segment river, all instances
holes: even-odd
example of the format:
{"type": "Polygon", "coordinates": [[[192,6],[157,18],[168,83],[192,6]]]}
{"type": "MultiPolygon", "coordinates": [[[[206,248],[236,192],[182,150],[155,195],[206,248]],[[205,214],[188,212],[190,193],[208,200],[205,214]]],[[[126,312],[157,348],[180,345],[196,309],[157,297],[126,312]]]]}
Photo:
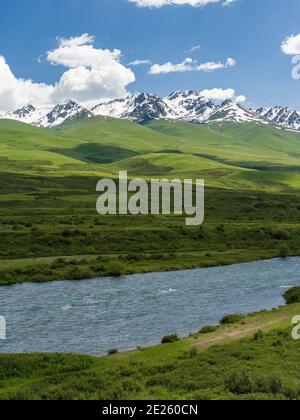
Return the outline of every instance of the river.
{"type": "Polygon", "coordinates": [[[278,259],[220,267],[159,273],[140,274],[119,278],[104,278],[81,281],[62,281],[38,284],[28,283],[0,288],[0,316],[6,317],[7,339],[0,342],[0,353],[43,352],[69,352],[100,355],[106,353],[108,349],[115,348],[125,350],[158,344],[163,336],[175,332],[182,336],[198,331],[202,326],[216,324],[226,314],[251,312],[281,306],[284,302],[282,295],[287,289],[295,285],[300,285],[300,257],[283,260],[278,259]]]}

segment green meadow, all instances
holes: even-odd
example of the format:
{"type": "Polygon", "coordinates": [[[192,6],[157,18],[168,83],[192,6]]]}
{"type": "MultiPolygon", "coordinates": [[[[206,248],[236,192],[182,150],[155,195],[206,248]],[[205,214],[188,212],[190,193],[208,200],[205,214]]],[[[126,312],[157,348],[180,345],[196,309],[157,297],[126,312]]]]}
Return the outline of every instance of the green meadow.
{"type": "Polygon", "coordinates": [[[183,340],[177,340],[173,336],[173,342],[154,347],[120,354],[115,350],[111,350],[108,357],[95,357],[67,354],[46,354],[0,355],[0,400],[138,400],[142,399],[155,400],[300,400],[299,374],[299,341],[292,340],[291,331],[291,320],[294,315],[299,314],[300,307],[299,303],[281,308],[249,315],[248,317],[229,317],[230,323],[221,326],[205,328],[199,333],[183,340]]]}
{"type": "Polygon", "coordinates": [[[104,118],[92,118],[84,120],[73,120],[53,129],[42,129],[11,121],[0,120],[1,177],[0,190],[1,203],[0,212],[0,285],[29,281],[45,281],[63,279],[79,279],[92,277],[221,265],[285,255],[299,255],[300,243],[299,211],[300,207],[300,171],[299,158],[300,134],[281,130],[273,126],[252,124],[215,124],[207,126],[168,121],[153,121],[140,125],[131,122],[104,118]],[[206,186],[205,223],[200,227],[187,227],[183,216],[98,216],[95,207],[97,198],[96,183],[102,177],[117,179],[120,170],[127,170],[130,177],[142,177],[149,181],[153,178],[205,179],[206,186]]]}

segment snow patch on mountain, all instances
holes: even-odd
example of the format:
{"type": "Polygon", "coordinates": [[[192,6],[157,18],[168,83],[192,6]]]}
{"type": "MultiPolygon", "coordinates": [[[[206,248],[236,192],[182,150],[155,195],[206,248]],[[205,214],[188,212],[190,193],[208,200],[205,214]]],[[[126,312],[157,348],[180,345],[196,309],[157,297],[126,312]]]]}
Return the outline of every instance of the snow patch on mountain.
{"type": "Polygon", "coordinates": [[[81,119],[93,117],[93,113],[90,111],[84,108],[73,100],[67,100],[61,104],[54,107],[51,111],[41,118],[36,121],[35,125],[46,128],[54,127],[60,125],[65,122],[72,119],[81,119]]]}
{"type": "Polygon", "coordinates": [[[257,112],[260,117],[265,119],[272,123],[291,130],[300,130],[300,112],[293,109],[287,107],[275,106],[267,109],[263,108],[258,109],[257,112]]]}
{"type": "Polygon", "coordinates": [[[37,109],[32,105],[27,105],[27,106],[12,112],[0,113],[0,119],[7,119],[14,120],[25,123],[30,124],[32,124],[43,116],[48,111],[44,109],[37,109]]]}
{"type": "Polygon", "coordinates": [[[292,109],[278,106],[271,108],[261,108],[257,110],[248,109],[232,100],[227,100],[220,104],[204,97],[201,93],[194,90],[179,90],[163,98],[154,94],[142,93],[129,94],[124,98],[102,102],[90,110],[85,108],[72,100],[68,100],[56,106],[52,109],[37,109],[32,105],[28,105],[21,109],[11,112],[0,112],[0,119],[11,119],[45,128],[57,126],[65,122],[76,119],[80,120],[99,116],[141,122],[154,119],[165,119],[207,124],[217,122],[243,123],[252,122],[259,124],[271,124],[289,130],[300,131],[300,112],[292,109]]]}
{"type": "Polygon", "coordinates": [[[230,100],[226,100],[211,114],[206,122],[233,122],[237,123],[256,122],[262,122],[260,116],[254,112],[230,100]]]}
{"type": "Polygon", "coordinates": [[[133,121],[141,121],[165,118],[170,114],[172,114],[172,110],[168,106],[159,96],[152,94],[143,93],[139,94],[132,94],[122,99],[118,99],[102,103],[92,108],[92,113],[96,116],[105,116],[115,118],[126,119],[133,121]]]}
{"type": "Polygon", "coordinates": [[[164,101],[168,106],[171,111],[168,115],[168,118],[175,119],[182,119],[186,121],[196,121],[200,123],[205,121],[211,114],[216,108],[216,106],[211,100],[207,99],[200,95],[197,91],[191,90],[187,90],[185,91],[175,91],[170,95],[164,98],[164,101]]]}

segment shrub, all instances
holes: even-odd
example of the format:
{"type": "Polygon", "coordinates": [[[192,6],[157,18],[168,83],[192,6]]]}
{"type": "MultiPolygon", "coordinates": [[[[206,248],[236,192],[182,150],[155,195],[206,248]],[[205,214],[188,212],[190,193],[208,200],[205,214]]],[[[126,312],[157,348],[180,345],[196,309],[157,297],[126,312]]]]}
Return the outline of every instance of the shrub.
{"type": "Polygon", "coordinates": [[[199,333],[202,334],[207,334],[215,332],[220,327],[216,326],[204,326],[200,331],[199,333]]]}
{"type": "Polygon", "coordinates": [[[239,314],[234,314],[232,315],[227,315],[222,318],[220,322],[222,324],[220,325],[225,325],[238,323],[242,321],[245,317],[239,314]]]}
{"type": "Polygon", "coordinates": [[[294,287],[290,289],[284,294],[284,295],[287,305],[298,303],[300,303],[300,287],[294,287]]]}
{"type": "Polygon", "coordinates": [[[239,395],[248,394],[254,392],[255,389],[252,381],[248,374],[245,372],[240,372],[232,374],[225,382],[225,385],[228,390],[233,393],[239,395]]]}
{"type": "Polygon", "coordinates": [[[115,261],[117,262],[111,262],[107,267],[107,273],[109,276],[118,277],[122,276],[125,272],[125,267],[122,263],[115,261]]]}
{"type": "Polygon", "coordinates": [[[233,374],[225,381],[225,385],[228,390],[233,393],[237,395],[241,395],[257,393],[277,395],[283,393],[283,384],[281,378],[276,377],[258,378],[251,378],[247,372],[238,372],[233,374]]]}
{"type": "Polygon", "coordinates": [[[264,333],[262,331],[258,331],[254,334],[253,341],[259,341],[263,340],[264,336],[264,333]]]}
{"type": "Polygon", "coordinates": [[[217,231],[221,232],[225,232],[225,227],[222,223],[221,225],[217,226],[217,231]]]}
{"type": "Polygon", "coordinates": [[[117,354],[118,354],[118,350],[116,349],[112,349],[108,350],[108,355],[111,356],[117,354]]]}
{"type": "Polygon", "coordinates": [[[282,229],[272,229],[270,233],[271,233],[272,238],[276,240],[280,240],[281,241],[290,239],[290,235],[289,232],[282,229]]]}
{"type": "Polygon", "coordinates": [[[163,338],[161,342],[163,344],[173,343],[180,340],[179,339],[179,338],[177,334],[171,334],[173,335],[168,335],[164,337],[163,338]]]}
{"type": "Polygon", "coordinates": [[[62,232],[62,236],[64,237],[68,237],[72,236],[72,232],[69,230],[68,229],[64,229],[62,232]]]}
{"type": "Polygon", "coordinates": [[[279,257],[284,259],[288,257],[289,255],[289,253],[290,251],[288,246],[285,245],[283,246],[279,249],[279,257]]]}
{"type": "Polygon", "coordinates": [[[257,381],[256,386],[257,392],[263,393],[266,394],[274,394],[272,395],[281,394],[283,391],[283,383],[281,379],[281,378],[273,376],[273,377],[262,378],[258,380],[257,381]]]}
{"type": "Polygon", "coordinates": [[[191,359],[197,356],[198,355],[198,351],[196,347],[192,347],[189,352],[189,358],[191,358],[191,359]]]}
{"type": "Polygon", "coordinates": [[[136,254],[129,254],[124,256],[121,258],[125,261],[133,262],[138,261],[142,260],[141,259],[140,255],[136,254]]]}

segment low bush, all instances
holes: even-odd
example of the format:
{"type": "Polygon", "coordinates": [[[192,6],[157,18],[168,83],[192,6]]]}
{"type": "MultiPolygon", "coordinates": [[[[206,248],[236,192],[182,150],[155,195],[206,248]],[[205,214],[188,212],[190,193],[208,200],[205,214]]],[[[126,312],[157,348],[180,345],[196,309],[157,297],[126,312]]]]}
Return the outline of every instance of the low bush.
{"type": "Polygon", "coordinates": [[[281,241],[288,240],[290,239],[290,233],[287,231],[283,229],[272,229],[270,232],[270,234],[273,239],[281,241]]]}
{"type": "Polygon", "coordinates": [[[246,372],[236,372],[231,375],[225,382],[226,388],[231,392],[237,395],[242,395],[260,393],[265,394],[276,395],[280,394],[284,392],[282,379],[276,376],[255,378],[251,376],[246,372]]]}
{"type": "Polygon", "coordinates": [[[249,375],[245,372],[236,372],[238,373],[234,373],[225,381],[225,385],[228,390],[233,393],[238,395],[249,394],[253,392],[256,390],[252,380],[249,375]]]}
{"type": "Polygon", "coordinates": [[[279,249],[279,257],[284,259],[288,257],[289,255],[290,250],[288,246],[284,245],[279,249]]]}
{"type": "Polygon", "coordinates": [[[257,331],[254,335],[253,337],[253,341],[259,341],[263,340],[264,336],[264,333],[262,331],[257,331]]]}
{"type": "Polygon", "coordinates": [[[108,355],[111,356],[117,354],[118,354],[118,350],[116,349],[112,349],[108,350],[108,355]]]}
{"type": "Polygon", "coordinates": [[[220,322],[222,324],[220,325],[225,325],[238,323],[242,321],[245,317],[239,314],[234,314],[232,315],[227,315],[222,318],[220,322]]]}
{"type": "Polygon", "coordinates": [[[171,334],[173,335],[168,335],[164,337],[163,338],[161,342],[163,344],[173,343],[180,340],[179,339],[179,338],[177,334],[171,334]]]}
{"type": "Polygon", "coordinates": [[[202,334],[207,334],[215,332],[220,327],[216,326],[204,326],[200,331],[199,333],[202,334]]]}
{"type": "Polygon", "coordinates": [[[125,274],[125,266],[121,263],[117,261],[115,262],[111,262],[107,267],[107,273],[109,276],[118,277],[123,276],[121,275],[125,274]]]}
{"type": "Polygon", "coordinates": [[[290,289],[284,294],[284,295],[287,305],[298,303],[300,303],[300,287],[294,287],[290,289]]]}

